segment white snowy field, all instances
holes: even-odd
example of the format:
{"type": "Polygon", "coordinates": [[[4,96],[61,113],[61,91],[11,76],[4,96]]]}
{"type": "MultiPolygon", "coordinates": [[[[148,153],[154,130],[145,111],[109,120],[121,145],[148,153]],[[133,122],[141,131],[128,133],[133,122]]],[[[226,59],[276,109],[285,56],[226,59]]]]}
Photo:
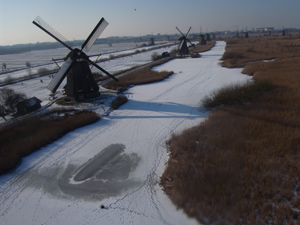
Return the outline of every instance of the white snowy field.
{"type": "Polygon", "coordinates": [[[225,50],[225,42],[217,42],[215,47],[198,58],[176,59],[153,69],[160,71],[165,70],[174,70],[174,75],[161,82],[145,85],[136,86],[128,90],[129,101],[124,105],[96,123],[76,130],[24,159],[21,165],[15,171],[0,178],[0,224],[6,225],[21,224],[113,224],[198,224],[195,220],[187,218],[183,212],[175,207],[164,193],[158,183],[165,168],[168,157],[166,142],[172,133],[181,131],[199,123],[207,118],[207,112],[201,111],[200,101],[204,96],[225,85],[250,80],[249,76],[241,75],[241,69],[227,69],[219,66],[219,61],[225,50]],[[106,206],[103,210],[100,205],[106,206]]]}
{"type": "MultiPolygon", "coordinates": [[[[94,45],[88,53],[88,55],[97,55],[101,54],[100,57],[96,56],[91,56],[90,59],[94,61],[97,59],[110,59],[112,55],[115,57],[119,55],[131,54],[140,51],[141,53],[132,55],[131,60],[125,60],[130,57],[125,57],[118,59],[113,60],[100,63],[98,64],[112,74],[120,70],[129,68],[133,65],[138,65],[147,63],[152,61],[151,56],[155,51],[159,54],[165,51],[169,51],[175,46],[163,48],[170,43],[164,42],[159,42],[154,46],[150,46],[136,47],[136,43],[131,43],[118,43],[114,44],[110,47],[104,44],[94,45]],[[158,47],[162,45],[162,48],[149,51],[144,52],[154,47],[158,47]],[[115,60],[123,60],[124,62],[117,64],[115,60]],[[114,61],[114,64],[109,63],[114,61]]],[[[7,64],[7,70],[3,71],[0,71],[0,82],[3,82],[7,77],[15,79],[18,78],[22,78],[31,74],[37,74],[40,69],[52,70],[57,68],[56,64],[51,60],[53,59],[64,58],[70,51],[66,48],[60,48],[56,49],[44,50],[39,50],[16,54],[0,55],[0,64],[5,63],[7,64]],[[26,62],[29,62],[33,67],[29,69],[25,66],[26,62]],[[10,73],[3,73],[7,71],[10,73]]],[[[63,60],[59,63],[60,67],[63,63],[63,60]]]]}
{"type": "MultiPolygon", "coordinates": [[[[61,48],[42,50],[37,50],[31,51],[15,54],[0,55],[0,63],[6,63],[8,71],[13,69],[25,67],[26,62],[30,62],[30,64],[34,66],[43,64],[47,63],[51,63],[53,58],[56,59],[65,57],[69,53],[69,49],[62,46],[61,48]]],[[[121,51],[133,52],[136,50],[148,49],[154,46],[142,46],[147,44],[147,42],[142,43],[142,42],[138,43],[132,42],[126,42],[124,43],[114,43],[110,46],[107,44],[97,44],[93,45],[87,55],[96,55],[101,53],[103,55],[116,54],[121,51]]],[[[167,42],[156,42],[159,45],[167,42]]],[[[81,48],[81,45],[76,47],[81,48]]]]}
{"type": "MultiPolygon", "coordinates": [[[[99,66],[103,68],[107,71],[112,74],[116,72],[126,70],[138,65],[146,64],[152,62],[151,57],[153,53],[161,54],[166,51],[170,51],[175,47],[173,46],[169,47],[163,47],[159,49],[152,50],[144,52],[130,56],[118,58],[111,60],[98,63],[99,66]]],[[[46,88],[50,81],[51,81],[52,77],[46,75],[46,76],[34,78],[13,84],[5,86],[13,89],[17,92],[24,93],[28,98],[36,96],[38,98],[42,101],[41,105],[46,105],[49,101],[49,96],[52,92],[46,88]]],[[[22,70],[9,75],[14,78],[19,78],[29,74],[27,70],[22,70]]],[[[119,55],[131,53],[136,50],[132,49],[130,50],[122,51],[118,51],[115,55],[119,55]]],[[[57,95],[59,96],[67,80],[64,80],[60,86],[57,91],[57,95]]],[[[4,75],[0,76],[0,82],[4,80],[7,76],[4,75]]],[[[92,68],[93,72],[100,72],[96,67],[92,68]]],[[[100,57],[108,58],[110,56],[105,54],[100,57]]],[[[5,121],[1,117],[0,119],[0,123],[5,121]]],[[[47,55],[47,51],[45,51],[45,55],[47,55]]],[[[36,72],[35,70],[31,72],[36,72]]],[[[41,50],[39,54],[41,54],[41,50]]],[[[46,57],[49,58],[49,56],[46,57]]]]}

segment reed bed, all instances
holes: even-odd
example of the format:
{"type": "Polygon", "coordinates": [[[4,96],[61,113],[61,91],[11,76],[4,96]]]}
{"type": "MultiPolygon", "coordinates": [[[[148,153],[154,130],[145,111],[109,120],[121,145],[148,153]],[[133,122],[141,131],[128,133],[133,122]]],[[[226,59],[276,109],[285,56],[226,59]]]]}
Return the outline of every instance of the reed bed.
{"type": "Polygon", "coordinates": [[[295,57],[299,56],[300,47],[299,36],[290,36],[288,37],[259,37],[244,39],[232,39],[227,41],[226,51],[223,57],[223,65],[229,68],[238,67],[243,67],[252,62],[264,60],[280,59],[285,58],[295,57]]]}
{"type": "Polygon", "coordinates": [[[224,63],[227,67],[246,65],[242,72],[253,76],[253,87],[249,84],[227,87],[209,96],[210,108],[214,109],[204,123],[185,131],[179,135],[173,135],[169,142],[170,158],[165,172],[161,178],[161,184],[174,203],[185,211],[189,216],[194,217],[202,224],[300,224],[300,184],[299,180],[300,168],[300,79],[299,75],[300,67],[300,51],[290,51],[293,45],[297,50],[300,45],[300,37],[259,37],[261,38],[231,40],[226,47],[226,52],[232,51],[243,55],[234,62],[224,58],[224,63]],[[243,91],[264,84],[254,97],[241,101],[243,91]],[[277,59],[273,61],[261,62],[266,56],[277,59]],[[235,101],[219,101],[220,97],[225,98],[227,97],[235,101]]]}
{"type": "Polygon", "coordinates": [[[204,52],[209,50],[213,47],[215,46],[216,42],[217,41],[208,41],[206,45],[202,45],[198,44],[194,46],[196,47],[192,47],[189,49],[191,53],[199,53],[204,52]]]}
{"type": "Polygon", "coordinates": [[[21,120],[5,126],[0,129],[0,175],[5,173],[16,167],[20,163],[22,158],[53,142],[69,132],[80,127],[93,123],[100,119],[96,113],[88,111],[79,111],[69,110],[63,111],[52,111],[41,117],[37,117],[37,116],[21,120]]]}
{"type": "Polygon", "coordinates": [[[173,72],[171,71],[163,71],[159,72],[155,71],[152,70],[152,67],[162,64],[172,59],[173,59],[173,57],[169,57],[167,58],[162,60],[158,62],[153,63],[141,69],[137,70],[136,70],[125,76],[118,78],[120,82],[112,81],[111,81],[104,85],[105,88],[121,91],[127,90],[129,86],[134,85],[138,85],[156,82],[161,81],[167,78],[173,74],[173,72]]]}

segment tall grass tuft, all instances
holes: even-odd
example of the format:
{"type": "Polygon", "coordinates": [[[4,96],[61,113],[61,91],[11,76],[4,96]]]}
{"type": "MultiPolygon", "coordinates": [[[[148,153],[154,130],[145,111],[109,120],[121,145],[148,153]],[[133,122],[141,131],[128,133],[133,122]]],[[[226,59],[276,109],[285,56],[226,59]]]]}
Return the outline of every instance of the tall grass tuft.
{"type": "Polygon", "coordinates": [[[116,99],[112,101],[111,106],[111,108],[115,110],[116,109],[118,109],[121,105],[125,104],[128,100],[128,99],[127,97],[122,95],[123,96],[118,95],[116,99]]]}
{"type": "Polygon", "coordinates": [[[226,86],[220,89],[213,92],[209,95],[204,97],[202,101],[202,105],[207,109],[209,110],[213,108],[221,106],[236,105],[245,103],[253,100],[262,96],[266,93],[270,91],[272,89],[272,85],[270,83],[266,82],[257,82],[249,81],[245,83],[239,83],[226,86]]]}
{"type": "Polygon", "coordinates": [[[111,81],[104,85],[105,88],[122,91],[126,90],[130,85],[139,85],[144,84],[151,83],[164,80],[165,79],[172,75],[174,73],[171,71],[164,71],[160,72],[154,71],[153,72],[152,67],[159,65],[173,59],[172,57],[168,58],[147,66],[141,69],[135,71],[125,76],[119,78],[119,82],[113,81],[111,81]]]}

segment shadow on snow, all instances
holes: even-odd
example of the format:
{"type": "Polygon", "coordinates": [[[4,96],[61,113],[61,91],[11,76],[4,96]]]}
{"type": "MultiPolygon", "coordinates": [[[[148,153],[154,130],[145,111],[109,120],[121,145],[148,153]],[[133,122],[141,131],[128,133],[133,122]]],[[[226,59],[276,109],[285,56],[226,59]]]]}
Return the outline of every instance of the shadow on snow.
{"type": "Polygon", "coordinates": [[[208,113],[209,112],[205,112],[203,107],[199,106],[196,107],[172,102],[147,102],[131,100],[129,102],[118,109],[119,110],[128,110],[133,112],[128,115],[120,115],[122,116],[115,115],[110,115],[110,119],[126,119],[147,118],[185,118],[189,119],[196,118],[207,117],[208,113]],[[134,111],[141,111],[137,113],[134,111]]]}

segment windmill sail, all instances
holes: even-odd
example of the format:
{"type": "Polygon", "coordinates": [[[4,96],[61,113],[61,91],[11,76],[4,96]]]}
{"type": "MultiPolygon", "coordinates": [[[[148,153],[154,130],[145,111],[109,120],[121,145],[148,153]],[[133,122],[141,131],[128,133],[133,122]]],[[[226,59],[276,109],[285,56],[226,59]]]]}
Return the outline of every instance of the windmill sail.
{"type": "Polygon", "coordinates": [[[191,27],[190,27],[186,35],[185,35],[187,38],[191,29],[191,27]]]}
{"type": "Polygon", "coordinates": [[[107,27],[108,23],[103,17],[98,23],[94,29],[84,43],[83,42],[82,49],[84,49],[87,53],[93,45],[96,40],[104,30],[107,27]]]}
{"type": "Polygon", "coordinates": [[[118,82],[118,79],[102,68],[92,61],[90,60],[87,61],[91,62],[89,63],[93,65],[101,71],[110,77],[114,80],[118,82]]]}
{"type": "Polygon", "coordinates": [[[73,61],[69,58],[62,66],[58,72],[48,85],[47,88],[48,89],[53,93],[55,93],[57,89],[67,74],[70,70],[72,66],[74,61],[73,61]]]}
{"type": "Polygon", "coordinates": [[[40,17],[38,16],[33,22],[33,23],[56,40],[62,44],[69,49],[72,50],[72,48],[68,45],[65,43],[68,42],[68,39],[66,38],[58,32],[48,24],[40,17]]]}
{"type": "Polygon", "coordinates": [[[182,49],[185,42],[186,41],[182,40],[181,41],[179,45],[179,49],[182,49]]]}
{"type": "Polygon", "coordinates": [[[180,32],[183,37],[185,35],[180,31],[178,27],[175,28],[180,32]]]}

